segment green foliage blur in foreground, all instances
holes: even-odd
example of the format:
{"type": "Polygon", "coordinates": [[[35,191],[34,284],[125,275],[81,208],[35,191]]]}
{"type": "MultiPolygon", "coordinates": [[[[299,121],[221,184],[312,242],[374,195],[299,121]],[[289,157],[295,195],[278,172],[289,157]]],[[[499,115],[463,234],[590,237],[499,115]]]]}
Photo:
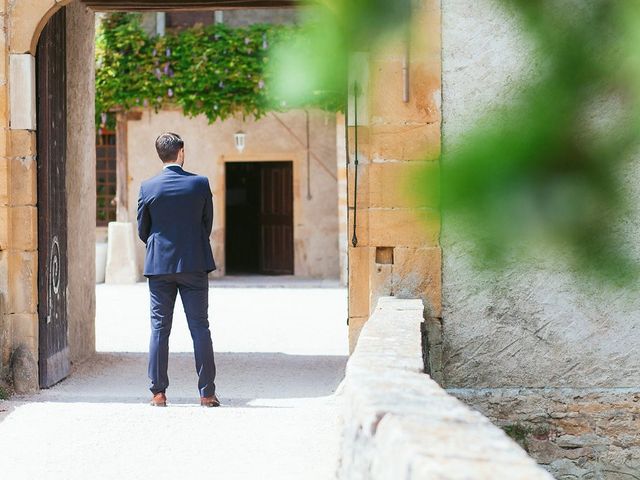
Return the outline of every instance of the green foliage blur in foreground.
{"type": "Polygon", "coordinates": [[[495,268],[505,267],[510,261],[532,257],[553,258],[582,277],[610,281],[615,285],[622,285],[637,277],[638,267],[631,249],[633,240],[626,237],[624,227],[628,196],[623,175],[640,140],[640,3],[634,0],[580,2],[566,1],[533,2],[525,0],[501,0],[505,7],[517,13],[533,47],[534,72],[521,87],[520,95],[499,111],[490,113],[466,136],[462,145],[444,155],[441,179],[425,173],[422,184],[427,191],[441,183],[441,199],[445,225],[449,216],[460,229],[459,234],[475,241],[477,258],[482,265],[495,268]]]}
{"type": "MultiPolygon", "coordinates": [[[[273,46],[292,39],[297,27],[277,25],[254,25],[244,28],[232,28],[222,25],[192,28],[161,36],[150,36],[140,27],[140,15],[119,13],[107,16],[98,30],[96,52],[96,112],[100,115],[114,109],[128,110],[134,107],[152,107],[158,109],[167,104],[178,105],[187,116],[206,115],[210,122],[226,118],[237,113],[258,118],[270,110],[283,110],[290,107],[270,89],[267,68],[273,46]]],[[[339,109],[344,99],[320,92],[306,98],[305,107],[318,107],[333,111],[339,109]]]]}
{"type": "MultiPolygon", "coordinates": [[[[418,180],[417,188],[426,198],[439,188],[445,229],[471,242],[478,266],[498,270],[520,260],[540,257],[550,258],[582,277],[624,284],[637,277],[639,270],[630,248],[632,240],[624,236],[625,211],[628,207],[623,172],[640,140],[640,4],[635,0],[568,1],[497,0],[520,21],[533,52],[533,73],[516,90],[520,92],[507,106],[489,113],[465,136],[462,144],[445,152],[440,174],[429,168],[418,180]]],[[[302,36],[276,53],[276,85],[300,102],[309,91],[338,89],[346,94],[349,52],[361,50],[372,51],[392,33],[402,31],[410,13],[409,0],[394,2],[379,0],[318,0],[303,26],[302,36]]],[[[411,32],[415,36],[427,32],[411,32]]]]}
{"type": "Polygon", "coordinates": [[[274,61],[270,66],[273,87],[279,97],[284,98],[292,105],[302,105],[319,92],[345,99],[347,95],[348,79],[350,73],[349,58],[351,53],[373,50],[390,36],[403,32],[410,18],[411,0],[306,0],[306,7],[300,11],[302,27],[294,37],[285,42],[281,42],[274,51],[274,61]]]}

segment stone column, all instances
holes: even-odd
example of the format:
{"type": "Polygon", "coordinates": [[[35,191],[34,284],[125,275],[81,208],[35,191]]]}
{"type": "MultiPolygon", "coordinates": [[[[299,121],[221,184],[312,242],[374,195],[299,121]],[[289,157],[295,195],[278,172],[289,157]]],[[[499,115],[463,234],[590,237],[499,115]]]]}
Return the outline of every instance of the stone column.
{"type": "Polygon", "coordinates": [[[428,317],[438,321],[441,315],[441,251],[439,245],[440,224],[436,191],[427,196],[415,194],[410,180],[426,168],[437,169],[439,164],[441,114],[440,109],[441,87],[440,0],[420,0],[413,11],[410,42],[400,40],[386,44],[384,49],[370,54],[369,63],[368,85],[361,101],[367,100],[368,125],[358,125],[359,166],[356,204],[354,206],[355,178],[355,126],[348,126],[348,137],[351,160],[348,173],[349,179],[349,240],[353,234],[353,214],[357,212],[356,232],[357,246],[349,245],[349,329],[350,345],[353,349],[361,328],[368,318],[379,297],[389,295],[406,298],[422,298],[425,302],[428,317]]]}
{"type": "Polygon", "coordinates": [[[94,69],[95,19],[92,11],[76,0],[67,5],[67,163],[66,167],[67,221],[67,246],[68,268],[67,308],[71,362],[80,362],[95,353],[95,251],[96,203],[95,104],[95,76],[94,69]]]}

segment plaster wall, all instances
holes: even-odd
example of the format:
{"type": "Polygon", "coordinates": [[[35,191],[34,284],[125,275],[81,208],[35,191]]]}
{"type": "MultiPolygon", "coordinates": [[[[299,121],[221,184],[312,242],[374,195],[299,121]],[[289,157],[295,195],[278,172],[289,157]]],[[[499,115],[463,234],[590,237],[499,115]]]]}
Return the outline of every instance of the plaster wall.
{"type": "MultiPolygon", "coordinates": [[[[486,415],[513,435],[532,456],[557,478],[594,479],[633,478],[640,466],[636,416],[640,378],[640,357],[637,346],[640,339],[640,297],[632,291],[615,291],[604,286],[578,282],[573,274],[544,252],[529,261],[513,265],[500,275],[475,270],[471,263],[468,239],[456,237],[454,221],[445,215],[442,225],[443,271],[442,364],[445,385],[450,392],[486,415]]],[[[485,113],[509,100],[518,90],[518,80],[533,74],[540,63],[516,17],[498,6],[496,0],[449,0],[442,5],[443,71],[443,129],[444,169],[450,152],[464,139],[464,133],[485,113]]],[[[640,169],[636,160],[624,174],[626,186],[636,204],[624,216],[625,233],[631,238],[640,238],[640,169]]]]}
{"type": "Polygon", "coordinates": [[[95,214],[95,171],[94,62],[85,60],[94,57],[94,13],[75,0],[67,6],[67,120],[68,124],[67,143],[67,174],[66,181],[67,203],[67,230],[68,272],[67,301],[69,346],[72,362],[80,362],[95,353],[95,214]]]}
{"type": "MultiPolygon", "coordinates": [[[[158,113],[144,111],[141,120],[128,120],[128,126],[129,218],[135,220],[137,199],[141,182],[161,171],[162,166],[155,151],[154,141],[162,131],[177,131],[185,141],[185,170],[208,176],[214,197],[214,224],[211,241],[218,270],[213,274],[219,276],[225,273],[224,241],[225,209],[225,163],[240,161],[293,161],[294,203],[294,271],[297,276],[323,278],[340,278],[340,259],[338,247],[339,222],[336,147],[336,117],[319,111],[310,111],[310,149],[316,157],[310,160],[310,191],[307,186],[306,133],[305,112],[297,111],[275,114],[287,127],[286,129],[271,113],[259,120],[235,118],[209,125],[205,117],[185,118],[179,110],[165,110],[158,113]],[[240,154],[234,147],[234,133],[239,130],[246,132],[246,149],[240,154]]],[[[138,270],[142,272],[144,245],[137,241],[138,270]]]]}
{"type": "MultiPolygon", "coordinates": [[[[528,264],[515,265],[504,274],[494,275],[473,271],[468,256],[468,245],[452,233],[445,217],[442,240],[444,253],[443,278],[444,379],[448,386],[459,387],[559,386],[566,387],[628,387],[640,384],[640,355],[637,348],[640,336],[637,325],[640,320],[640,297],[629,292],[608,291],[602,286],[579,285],[573,276],[551,258],[541,257],[528,264]]],[[[453,0],[443,3],[443,136],[445,149],[452,149],[463,137],[464,130],[471,127],[480,114],[505,101],[516,91],[516,80],[532,70],[536,60],[515,17],[499,8],[490,0],[472,2],[453,0]]],[[[634,238],[640,238],[638,209],[627,218],[634,238]]],[[[635,167],[630,182],[639,176],[635,167]]],[[[637,187],[634,196],[640,202],[637,187]]]]}

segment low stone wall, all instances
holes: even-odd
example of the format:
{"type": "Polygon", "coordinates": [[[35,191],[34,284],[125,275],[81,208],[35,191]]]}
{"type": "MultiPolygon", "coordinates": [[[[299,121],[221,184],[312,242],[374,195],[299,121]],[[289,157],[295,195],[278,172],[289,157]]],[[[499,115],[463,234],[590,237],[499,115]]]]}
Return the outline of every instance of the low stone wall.
{"type": "Polygon", "coordinates": [[[513,440],[481,414],[472,410],[444,390],[425,373],[423,365],[420,326],[423,320],[423,303],[419,300],[403,300],[384,296],[379,301],[374,313],[362,329],[356,348],[348,363],[344,385],[345,415],[341,461],[338,478],[353,480],[407,480],[411,479],[448,480],[502,479],[517,480],[552,479],[550,475],[536,464],[513,440]]]}
{"type": "Polygon", "coordinates": [[[601,389],[584,389],[569,388],[511,389],[451,389],[446,391],[478,410],[504,429],[538,462],[559,479],[584,480],[631,480],[640,478],[640,388],[601,389]]]}

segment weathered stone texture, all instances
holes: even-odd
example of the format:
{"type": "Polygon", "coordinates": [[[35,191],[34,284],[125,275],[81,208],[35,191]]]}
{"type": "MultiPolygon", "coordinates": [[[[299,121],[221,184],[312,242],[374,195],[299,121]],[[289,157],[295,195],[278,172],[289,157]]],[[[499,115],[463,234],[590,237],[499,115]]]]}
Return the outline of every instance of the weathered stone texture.
{"type": "MultiPolygon", "coordinates": [[[[546,387],[624,387],[640,385],[640,358],[637,347],[640,333],[636,326],[640,320],[640,298],[635,291],[608,290],[605,285],[578,284],[575,275],[544,251],[529,260],[514,263],[504,274],[481,273],[472,266],[470,242],[455,235],[456,227],[451,218],[445,218],[441,240],[444,252],[443,285],[444,374],[447,387],[546,387]]],[[[443,3],[443,100],[446,107],[443,122],[444,148],[453,150],[462,139],[464,130],[471,127],[481,114],[508,100],[517,90],[518,80],[537,65],[514,14],[501,10],[493,0],[470,2],[455,0],[443,3]]],[[[640,209],[636,208],[624,217],[633,239],[640,237],[640,209]]],[[[640,197],[638,167],[626,176],[636,187],[630,192],[636,206],[640,197]]],[[[640,242],[634,241],[636,253],[640,242]]]]}
{"type": "Polygon", "coordinates": [[[550,479],[551,477],[539,467],[503,432],[493,425],[484,417],[448,394],[424,373],[421,354],[420,325],[423,319],[423,306],[421,301],[386,297],[380,299],[373,315],[363,327],[355,351],[348,362],[343,392],[345,404],[342,453],[339,478],[354,480],[391,480],[418,479],[441,480],[550,479]]]}
{"type": "MultiPolygon", "coordinates": [[[[438,254],[440,227],[437,191],[428,196],[417,195],[415,179],[428,168],[437,169],[440,150],[441,89],[440,4],[439,0],[423,0],[413,3],[410,43],[403,38],[389,39],[384,47],[372,52],[367,60],[368,72],[361,81],[365,94],[360,100],[358,127],[354,126],[355,117],[351,111],[347,133],[351,162],[348,169],[349,240],[353,235],[354,215],[357,247],[350,247],[350,279],[359,281],[358,286],[350,285],[350,296],[357,296],[350,304],[349,317],[368,317],[380,296],[395,295],[425,299],[434,315],[440,315],[441,267],[438,254]],[[384,265],[375,264],[375,255],[370,254],[378,247],[393,249],[397,254],[393,264],[384,265]],[[356,133],[359,165],[357,185],[355,163],[356,133]],[[408,88],[405,93],[404,65],[408,70],[408,88]],[[362,284],[369,288],[367,294],[362,293],[362,284]],[[369,247],[366,257],[361,251],[369,247]]],[[[355,340],[360,324],[350,326],[350,338],[355,340]]]]}
{"type": "Polygon", "coordinates": [[[68,4],[67,9],[67,154],[66,179],[67,211],[67,246],[68,268],[67,302],[68,332],[71,362],[81,362],[95,353],[95,230],[96,206],[95,202],[96,174],[95,160],[94,63],[86,60],[94,57],[94,13],[77,0],[68,4]]]}
{"type": "Polygon", "coordinates": [[[49,17],[54,13],[56,7],[56,3],[68,3],[69,0],[62,0],[58,2],[55,0],[8,0],[8,19],[9,47],[11,53],[35,53],[38,38],[41,31],[49,17]]]}
{"type": "Polygon", "coordinates": [[[24,394],[36,391],[38,387],[38,370],[37,361],[31,349],[27,346],[23,344],[16,347],[12,354],[11,360],[12,384],[14,391],[19,394],[24,394]]]}
{"type": "Polygon", "coordinates": [[[496,389],[475,390],[469,389],[449,390],[449,392],[478,410],[514,436],[527,452],[558,479],[599,480],[620,480],[633,479],[640,471],[640,390],[636,389],[496,389]]]}
{"type": "Polygon", "coordinates": [[[24,157],[22,156],[17,156],[8,160],[10,176],[10,189],[9,187],[10,203],[13,205],[28,205],[35,206],[37,202],[37,169],[35,157],[31,156],[24,157]]]}

